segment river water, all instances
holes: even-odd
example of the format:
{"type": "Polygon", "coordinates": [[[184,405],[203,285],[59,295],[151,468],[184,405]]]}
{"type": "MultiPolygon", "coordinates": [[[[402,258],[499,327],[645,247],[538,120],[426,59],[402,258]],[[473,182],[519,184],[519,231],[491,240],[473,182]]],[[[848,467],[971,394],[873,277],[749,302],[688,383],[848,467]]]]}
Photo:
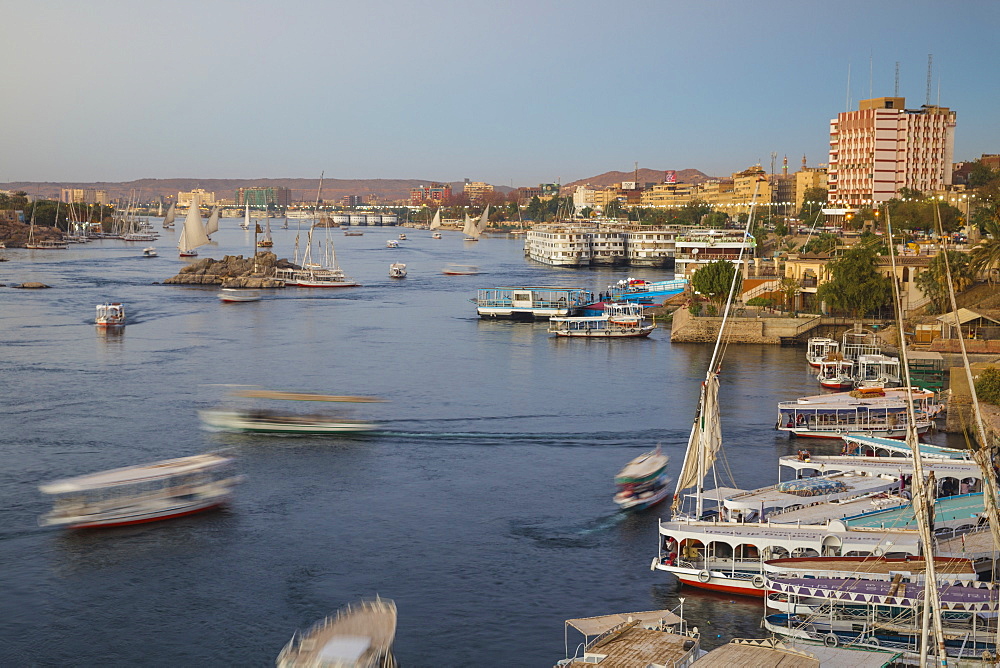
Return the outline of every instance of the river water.
{"type": "MultiPolygon", "coordinates": [[[[598,291],[623,277],[670,278],[653,269],[558,270],[525,260],[520,239],[493,237],[472,244],[453,231],[434,241],[426,231],[410,230],[397,250],[384,247],[397,228],[368,228],[363,236],[334,235],[338,261],[363,288],[273,291],[257,303],[221,305],[213,288],[155,285],[182,267],[171,240],[161,238],[159,258],[141,258],[142,243],[105,240],[58,251],[7,250],[0,283],[45,282],[51,290],[0,289],[0,401],[0,665],[269,666],[288,638],[348,602],[377,594],[395,600],[400,611],[395,654],[405,666],[549,666],[564,656],[563,619],[676,606],[682,594],[688,620],[701,628],[706,648],[740,637],[760,637],[761,602],[679,589],[671,575],[650,572],[661,508],[628,517],[615,511],[612,476],[630,459],[660,443],[678,470],[711,347],[670,344],[666,329],[645,340],[587,341],[550,338],[544,324],[478,320],[471,299],[478,288],[508,285],[574,285],[598,291]],[[227,510],[160,523],[93,532],[71,532],[38,528],[36,518],[51,506],[36,485],[57,478],[219,449],[235,454],[246,480],[227,510]],[[289,438],[211,434],[201,429],[195,411],[218,404],[227,383],[333,394],[377,395],[389,401],[357,409],[382,427],[367,437],[289,438]],[[121,335],[103,334],[92,325],[96,303],[125,302],[129,321],[121,335]],[[447,262],[479,265],[478,276],[442,276],[447,262]],[[409,265],[404,281],[387,278],[392,261],[409,265]]],[[[743,488],[774,483],[778,456],[794,452],[797,444],[773,429],[776,401],[819,392],[799,349],[734,345],[726,355],[721,392],[727,464],[743,488]]],[[[249,253],[253,238],[229,218],[202,257],[249,253]]],[[[276,254],[291,258],[296,229],[274,230],[276,254]]],[[[815,453],[840,449],[815,443],[815,453]]]]}

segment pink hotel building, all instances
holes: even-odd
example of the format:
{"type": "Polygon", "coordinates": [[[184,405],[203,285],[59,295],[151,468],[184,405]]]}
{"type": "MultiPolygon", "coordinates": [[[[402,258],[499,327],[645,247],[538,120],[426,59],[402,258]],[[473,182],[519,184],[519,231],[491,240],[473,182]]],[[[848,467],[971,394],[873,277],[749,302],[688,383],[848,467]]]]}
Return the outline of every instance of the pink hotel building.
{"type": "Polygon", "coordinates": [[[839,114],[830,124],[829,185],[829,201],[831,205],[852,208],[875,205],[897,196],[903,187],[927,193],[942,190],[951,183],[956,113],[945,107],[926,105],[917,110],[905,109],[905,97],[887,97],[860,101],[858,110],[839,114]]]}

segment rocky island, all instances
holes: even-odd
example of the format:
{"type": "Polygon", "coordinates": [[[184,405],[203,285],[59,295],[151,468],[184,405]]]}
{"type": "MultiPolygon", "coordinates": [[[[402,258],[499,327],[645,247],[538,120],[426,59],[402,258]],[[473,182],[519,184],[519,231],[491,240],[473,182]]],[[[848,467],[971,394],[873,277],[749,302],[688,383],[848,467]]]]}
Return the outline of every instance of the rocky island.
{"type": "Polygon", "coordinates": [[[270,251],[256,252],[256,258],[245,258],[241,255],[226,255],[220,260],[206,258],[192,263],[182,268],[178,274],[164,281],[164,284],[220,285],[225,288],[285,288],[284,281],[275,278],[276,269],[299,268],[285,259],[278,259],[276,255],[270,251]]]}

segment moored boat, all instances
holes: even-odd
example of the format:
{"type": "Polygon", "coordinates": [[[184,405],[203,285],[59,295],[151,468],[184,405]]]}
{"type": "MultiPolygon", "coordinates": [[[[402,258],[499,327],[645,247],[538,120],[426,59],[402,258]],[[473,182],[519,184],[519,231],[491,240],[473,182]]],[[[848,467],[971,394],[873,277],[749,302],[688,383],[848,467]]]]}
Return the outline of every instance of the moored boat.
{"type": "Polygon", "coordinates": [[[915,388],[870,388],[830,394],[802,397],[795,401],[779,402],[776,429],[788,432],[797,436],[819,438],[839,438],[845,434],[859,434],[902,439],[905,435],[908,420],[907,407],[907,392],[911,392],[916,406],[915,416],[918,433],[924,433],[930,429],[934,418],[942,408],[936,400],[934,391],[915,388]]]}
{"type": "Polygon", "coordinates": [[[631,460],[615,477],[615,483],[618,490],[614,497],[615,502],[622,510],[641,510],[651,507],[669,496],[669,479],[666,475],[666,469],[669,459],[658,447],[654,450],[643,454],[631,460]]]}
{"type": "Polygon", "coordinates": [[[665,609],[661,610],[613,614],[565,620],[565,659],[557,661],[554,668],[581,668],[598,664],[616,667],[667,666],[674,668],[686,668],[702,655],[698,627],[689,629],[681,613],[665,609]],[[571,627],[584,636],[584,641],[576,646],[574,654],[570,656],[569,633],[571,627]]]}
{"type": "Polygon", "coordinates": [[[826,337],[813,337],[808,340],[807,345],[806,359],[810,366],[818,368],[823,360],[825,360],[832,354],[838,352],[840,345],[837,341],[826,337]]]}
{"type": "Polygon", "coordinates": [[[606,339],[611,338],[626,338],[647,337],[655,328],[655,323],[645,323],[641,304],[624,302],[622,303],[604,303],[604,315],[595,316],[557,317],[550,318],[549,332],[562,337],[576,337],[606,339]]]}
{"type": "Polygon", "coordinates": [[[202,512],[227,503],[231,498],[233,486],[242,479],[232,473],[233,459],[213,454],[202,454],[106,471],[56,481],[39,486],[43,493],[55,496],[53,510],[39,519],[42,526],[64,526],[72,528],[91,528],[120,526],[157,521],[202,512]]]}
{"type": "Polygon", "coordinates": [[[125,309],[122,303],[108,303],[97,305],[96,310],[95,324],[100,327],[110,327],[123,326],[125,323],[125,309]]]}
{"type": "Polygon", "coordinates": [[[582,288],[550,286],[520,286],[480,289],[475,300],[478,315],[482,318],[506,318],[518,320],[548,319],[554,316],[567,316],[590,302],[593,297],[591,292],[582,288]]]}
{"type": "Polygon", "coordinates": [[[819,363],[819,371],[817,378],[823,388],[837,390],[849,390],[854,387],[853,370],[854,363],[850,360],[842,359],[839,354],[835,353],[828,356],[819,363]]]}

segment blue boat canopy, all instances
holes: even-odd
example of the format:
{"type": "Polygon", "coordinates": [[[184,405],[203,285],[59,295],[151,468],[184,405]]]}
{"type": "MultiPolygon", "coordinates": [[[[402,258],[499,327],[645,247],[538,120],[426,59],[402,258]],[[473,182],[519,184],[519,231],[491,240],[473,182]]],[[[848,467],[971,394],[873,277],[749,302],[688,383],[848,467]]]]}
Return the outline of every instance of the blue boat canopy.
{"type": "Polygon", "coordinates": [[[836,480],[825,479],[821,477],[813,477],[786,481],[778,484],[775,489],[781,492],[790,493],[799,496],[816,496],[834,493],[846,492],[848,488],[843,482],[836,480]]]}

